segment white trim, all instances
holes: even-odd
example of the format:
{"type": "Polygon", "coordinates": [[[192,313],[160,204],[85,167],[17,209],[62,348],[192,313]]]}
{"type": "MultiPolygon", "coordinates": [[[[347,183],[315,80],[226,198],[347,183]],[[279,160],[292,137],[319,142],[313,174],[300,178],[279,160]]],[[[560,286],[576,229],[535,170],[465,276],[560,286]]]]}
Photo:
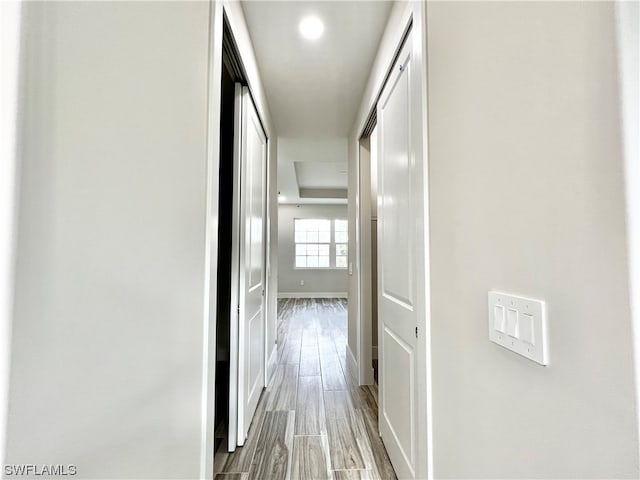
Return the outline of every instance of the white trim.
{"type": "Polygon", "coordinates": [[[426,458],[417,465],[416,477],[430,480],[434,478],[432,394],[431,308],[430,253],[430,198],[428,112],[428,80],[427,21],[427,7],[426,2],[414,2],[413,7],[414,33],[413,42],[414,61],[416,66],[416,78],[419,88],[419,95],[421,119],[420,123],[421,131],[418,137],[423,158],[422,178],[423,188],[423,254],[424,282],[422,286],[424,294],[424,300],[423,311],[418,313],[424,318],[423,330],[419,336],[417,344],[417,350],[418,358],[424,360],[418,362],[417,368],[418,382],[418,404],[425,408],[418,408],[418,451],[426,452],[426,458]]]}
{"type": "Polygon", "coordinates": [[[272,351],[270,355],[267,363],[266,374],[266,381],[265,386],[268,386],[277,368],[277,345],[274,344],[272,351]]]}
{"type": "Polygon", "coordinates": [[[348,292],[278,292],[278,298],[348,298],[348,292]]]}
{"type": "Polygon", "coordinates": [[[372,365],[372,317],[373,313],[372,302],[372,274],[373,268],[371,256],[372,252],[371,225],[371,165],[372,157],[371,153],[373,148],[370,139],[359,140],[358,153],[357,178],[359,195],[356,224],[359,232],[359,240],[356,250],[359,257],[358,261],[359,269],[358,281],[359,293],[359,317],[361,325],[359,329],[359,385],[372,385],[374,381],[372,365]]]}
{"type": "Polygon", "coordinates": [[[208,82],[209,90],[207,120],[207,162],[206,195],[204,289],[203,335],[201,424],[200,480],[212,478],[214,470],[214,461],[215,423],[214,419],[215,403],[216,331],[216,296],[217,286],[218,228],[219,167],[221,94],[222,59],[222,5],[214,0],[209,0],[209,39],[208,82]]]}
{"type": "MultiPolygon", "coordinates": [[[[615,5],[615,17],[618,76],[620,101],[620,115],[623,147],[627,230],[627,245],[630,305],[633,337],[633,346],[635,369],[636,403],[636,415],[640,417],[640,214],[640,141],[638,137],[640,102],[638,94],[639,70],[639,54],[638,50],[640,14],[639,4],[635,2],[623,2],[617,1],[615,5]]],[[[636,424],[640,436],[640,419],[636,424]]]]}
{"type": "Polygon", "coordinates": [[[346,362],[347,372],[345,372],[348,376],[351,381],[354,385],[357,385],[358,375],[358,364],[355,357],[348,344],[345,346],[346,352],[346,362]]]}
{"type": "MultiPolygon", "coordinates": [[[[234,134],[235,138],[233,148],[233,180],[232,217],[231,226],[232,230],[231,253],[231,270],[230,281],[231,285],[230,298],[229,352],[239,352],[239,323],[240,291],[241,287],[240,278],[240,237],[241,223],[240,219],[241,203],[241,161],[242,118],[243,114],[242,103],[242,86],[237,82],[234,86],[234,134]]],[[[239,378],[238,367],[239,359],[237,354],[229,354],[228,411],[227,450],[232,453],[238,444],[238,404],[239,378]]]]}

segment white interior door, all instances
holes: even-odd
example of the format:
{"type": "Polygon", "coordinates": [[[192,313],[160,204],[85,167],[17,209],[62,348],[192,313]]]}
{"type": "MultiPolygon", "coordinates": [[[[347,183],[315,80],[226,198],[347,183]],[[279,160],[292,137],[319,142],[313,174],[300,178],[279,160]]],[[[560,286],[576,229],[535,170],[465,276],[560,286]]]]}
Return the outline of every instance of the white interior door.
{"type": "Polygon", "coordinates": [[[234,94],[234,147],[232,220],[231,271],[230,320],[229,389],[227,438],[228,442],[228,451],[233,452],[238,444],[238,415],[239,411],[238,390],[239,381],[238,374],[239,325],[240,303],[240,228],[242,224],[240,217],[241,203],[241,169],[242,157],[243,93],[241,84],[236,82],[234,94]]]}
{"type": "Polygon", "coordinates": [[[264,307],[265,273],[265,237],[267,140],[248,89],[242,87],[242,120],[240,176],[239,279],[238,340],[238,445],[243,445],[264,384],[265,356],[265,328],[264,307]]]}
{"type": "Polygon", "coordinates": [[[412,103],[412,90],[414,86],[413,73],[411,33],[406,40],[378,102],[378,292],[380,409],[379,423],[380,433],[399,479],[416,478],[417,457],[418,387],[417,383],[418,359],[417,351],[418,303],[424,301],[424,292],[420,293],[422,271],[419,265],[419,252],[422,224],[419,220],[423,193],[420,179],[422,159],[414,154],[412,130],[416,106],[412,103]]]}

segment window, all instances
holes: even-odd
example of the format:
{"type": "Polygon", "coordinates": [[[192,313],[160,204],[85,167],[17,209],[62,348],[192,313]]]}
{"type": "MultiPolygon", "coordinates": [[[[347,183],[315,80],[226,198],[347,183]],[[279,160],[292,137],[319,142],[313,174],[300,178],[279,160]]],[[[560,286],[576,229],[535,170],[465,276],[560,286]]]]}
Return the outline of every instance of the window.
{"type": "Polygon", "coordinates": [[[348,240],[348,222],[345,220],[334,220],[334,229],[335,251],[335,263],[336,267],[343,268],[347,268],[348,240]]]}
{"type": "Polygon", "coordinates": [[[348,236],[348,224],[346,220],[314,219],[294,219],[295,259],[295,268],[347,268],[348,236]]]}
{"type": "Polygon", "coordinates": [[[331,221],[330,220],[314,219],[295,219],[295,241],[296,267],[325,268],[330,266],[331,221]]]}

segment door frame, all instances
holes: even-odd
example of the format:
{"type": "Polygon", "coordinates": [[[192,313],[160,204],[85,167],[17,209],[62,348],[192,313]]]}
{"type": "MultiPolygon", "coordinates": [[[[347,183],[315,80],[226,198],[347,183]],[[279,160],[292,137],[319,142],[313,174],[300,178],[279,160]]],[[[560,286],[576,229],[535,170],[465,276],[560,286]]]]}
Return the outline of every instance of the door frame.
{"type": "Polygon", "coordinates": [[[275,370],[275,363],[269,363],[270,355],[276,351],[275,344],[270,342],[276,331],[275,319],[277,303],[274,296],[277,291],[277,279],[273,276],[277,271],[277,265],[272,265],[277,256],[277,234],[270,231],[272,225],[277,226],[277,200],[273,183],[277,164],[275,127],[271,118],[250,37],[240,3],[233,0],[209,0],[209,29],[208,90],[207,175],[206,179],[207,195],[204,247],[205,255],[204,275],[205,279],[203,321],[203,336],[200,465],[199,479],[205,480],[214,477],[215,431],[215,397],[217,276],[219,189],[221,90],[224,27],[225,21],[233,37],[235,49],[267,139],[266,216],[264,226],[266,231],[265,250],[265,296],[263,300],[265,337],[265,386],[275,370]]]}
{"type": "Polygon", "coordinates": [[[375,61],[374,66],[356,122],[355,136],[351,140],[355,145],[355,169],[356,239],[355,248],[357,283],[356,298],[349,299],[356,302],[356,328],[357,348],[355,354],[357,365],[356,376],[360,385],[373,383],[372,363],[371,275],[371,228],[363,228],[370,217],[369,201],[370,191],[368,165],[363,164],[370,161],[368,137],[374,123],[376,106],[408,31],[412,30],[411,36],[416,83],[419,87],[420,107],[421,112],[419,130],[422,134],[413,139],[415,152],[419,152],[423,160],[423,216],[424,237],[421,250],[425,253],[421,261],[424,274],[424,303],[418,312],[418,318],[422,320],[418,325],[419,333],[417,344],[417,372],[419,380],[417,384],[418,406],[418,451],[427,452],[426,457],[416,465],[416,478],[432,480],[433,474],[431,348],[430,270],[428,124],[427,104],[428,78],[427,73],[426,22],[427,2],[411,1],[406,3],[400,2],[394,6],[375,61]]]}

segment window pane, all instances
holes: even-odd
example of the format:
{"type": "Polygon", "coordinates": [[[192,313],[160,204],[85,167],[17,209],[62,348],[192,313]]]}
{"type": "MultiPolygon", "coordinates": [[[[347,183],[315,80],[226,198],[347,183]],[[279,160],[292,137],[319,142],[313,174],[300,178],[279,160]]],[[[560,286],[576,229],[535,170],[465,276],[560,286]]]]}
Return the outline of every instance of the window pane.
{"type": "Polygon", "coordinates": [[[329,243],[330,241],[330,232],[320,232],[318,237],[318,241],[322,243],[329,243]]]}
{"type": "Polygon", "coordinates": [[[341,268],[346,268],[347,266],[347,257],[345,256],[337,256],[336,259],[336,267],[341,268]]]}
{"type": "Polygon", "coordinates": [[[317,229],[320,231],[330,232],[331,226],[330,220],[318,220],[317,223],[317,229]]]}
{"type": "Polygon", "coordinates": [[[341,256],[346,256],[348,252],[348,248],[347,244],[336,244],[336,255],[341,256]]]}
{"type": "Polygon", "coordinates": [[[305,242],[306,240],[306,233],[304,232],[295,231],[295,242],[298,243],[305,242]]]}
{"type": "Polygon", "coordinates": [[[329,267],[329,257],[328,255],[326,256],[320,256],[319,259],[319,266],[322,267],[329,267]]]}
{"type": "Polygon", "coordinates": [[[308,257],[302,256],[296,256],[296,267],[305,267],[307,266],[306,259],[308,257]]]}
{"type": "Polygon", "coordinates": [[[307,266],[310,267],[318,267],[318,257],[316,256],[310,256],[308,257],[307,258],[307,266]]]}
{"type": "Polygon", "coordinates": [[[308,232],[306,235],[307,238],[307,242],[312,243],[317,243],[318,241],[318,232],[308,232]]]}
{"type": "Polygon", "coordinates": [[[312,219],[307,219],[306,222],[306,227],[307,231],[317,231],[318,229],[318,220],[312,219]]]}
{"type": "Polygon", "coordinates": [[[308,244],[307,247],[307,255],[317,255],[318,253],[318,245],[316,244],[308,244]]]}
{"type": "Polygon", "coordinates": [[[335,220],[335,228],[336,232],[341,231],[342,231],[346,232],[348,229],[348,222],[345,220],[335,220]]]}
{"type": "Polygon", "coordinates": [[[319,245],[319,249],[318,250],[320,255],[324,255],[329,256],[329,245],[319,245]]]}
{"type": "Polygon", "coordinates": [[[296,247],[296,255],[306,255],[307,251],[307,245],[305,244],[297,244],[296,247]]]}
{"type": "Polygon", "coordinates": [[[336,232],[335,237],[336,244],[337,243],[346,243],[348,240],[348,236],[347,232],[336,232]]]}

